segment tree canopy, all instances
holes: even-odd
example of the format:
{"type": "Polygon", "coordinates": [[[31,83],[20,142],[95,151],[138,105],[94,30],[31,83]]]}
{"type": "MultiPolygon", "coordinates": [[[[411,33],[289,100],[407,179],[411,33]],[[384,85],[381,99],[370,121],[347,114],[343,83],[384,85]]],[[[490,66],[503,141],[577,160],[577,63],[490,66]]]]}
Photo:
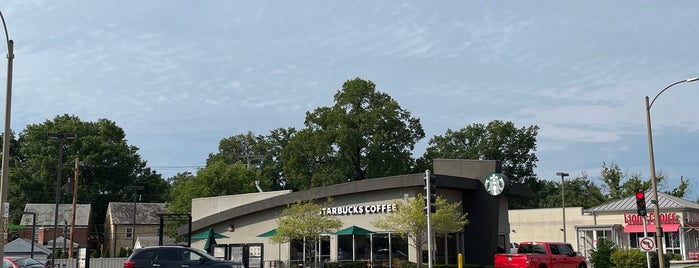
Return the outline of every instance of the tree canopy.
{"type": "Polygon", "coordinates": [[[303,189],[357,180],[409,173],[413,164],[412,151],[416,143],[425,135],[419,120],[411,116],[410,112],[401,108],[399,104],[387,94],[377,91],[375,83],[357,78],[345,82],[340,90],[334,96],[335,104],[331,107],[320,107],[306,114],[305,128],[299,131],[282,150],[282,157],[284,176],[286,181],[292,189],[303,189]]]}
{"type": "Polygon", "coordinates": [[[434,159],[441,158],[487,160],[501,160],[503,172],[515,183],[528,183],[536,179],[534,172],[538,159],[535,154],[536,148],[536,137],[538,133],[538,126],[533,126],[517,128],[512,122],[505,122],[498,120],[493,120],[487,124],[475,123],[456,131],[449,129],[441,136],[435,136],[431,139],[424,155],[418,161],[418,171],[430,168],[434,159]]]}
{"type": "MultiPolygon", "coordinates": [[[[146,202],[165,202],[170,185],[157,173],[148,168],[138,153],[138,147],[127,144],[125,132],[111,120],[100,119],[95,122],[81,121],[77,116],[63,115],[42,123],[29,125],[18,135],[16,152],[13,156],[10,172],[9,202],[13,208],[23,208],[25,203],[54,203],[58,168],[59,140],[47,137],[48,133],[75,133],[78,137],[73,140],[65,140],[62,150],[63,158],[60,171],[61,175],[61,186],[68,184],[68,179],[74,177],[74,161],[78,158],[80,165],[78,199],[79,203],[91,203],[93,210],[93,221],[98,228],[102,227],[108,202],[128,202],[133,200],[133,191],[124,186],[145,186],[140,193],[146,202]]],[[[63,186],[60,194],[62,199],[66,197],[63,186]]],[[[67,203],[67,199],[60,202],[67,203]]]]}

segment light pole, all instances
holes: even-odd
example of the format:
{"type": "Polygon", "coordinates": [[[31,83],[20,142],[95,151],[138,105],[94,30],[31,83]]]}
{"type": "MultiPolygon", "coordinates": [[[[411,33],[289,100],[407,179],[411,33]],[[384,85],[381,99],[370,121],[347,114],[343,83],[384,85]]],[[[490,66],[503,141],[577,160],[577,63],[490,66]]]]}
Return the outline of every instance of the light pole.
{"type": "MultiPolygon", "coordinates": [[[[0,209],[2,212],[3,217],[2,226],[2,237],[0,237],[0,249],[4,248],[5,240],[7,233],[8,222],[9,218],[5,216],[9,216],[9,207],[4,205],[7,201],[8,184],[9,178],[9,161],[11,132],[10,127],[12,84],[12,65],[14,57],[13,50],[13,40],[10,40],[4,17],[0,11],[0,18],[1,18],[6,38],[8,51],[7,57],[8,61],[7,74],[6,100],[5,119],[3,139],[1,172],[0,195],[0,209]]],[[[4,258],[4,250],[0,250],[0,259],[4,258]]]]}
{"type": "Polygon", "coordinates": [[[562,206],[562,210],[563,230],[562,228],[563,234],[563,238],[564,244],[566,241],[566,222],[565,205],[564,184],[564,178],[570,174],[563,172],[557,172],[556,175],[561,177],[561,190],[562,206]]]}
{"type": "Polygon", "coordinates": [[[645,97],[647,123],[647,128],[649,152],[651,179],[653,194],[653,200],[651,200],[651,204],[653,204],[654,223],[656,228],[655,242],[656,241],[659,265],[659,268],[664,268],[664,260],[663,239],[662,241],[663,233],[659,220],[659,210],[658,193],[657,189],[655,168],[652,135],[650,109],[655,101],[660,95],[671,87],[678,84],[692,82],[699,80],[699,76],[675,82],[667,86],[663,89],[649,102],[649,96],[645,97]]]}
{"type": "Polygon", "coordinates": [[[36,213],[34,212],[24,211],[18,212],[22,214],[27,214],[32,216],[32,232],[31,237],[32,235],[31,242],[31,248],[30,257],[33,258],[34,258],[34,250],[35,238],[36,232],[35,234],[36,228],[36,213]]]}
{"type": "MultiPolygon", "coordinates": [[[[55,193],[55,205],[54,218],[53,239],[51,265],[55,266],[56,244],[57,232],[58,214],[60,200],[60,196],[61,188],[60,189],[61,181],[62,159],[63,155],[64,143],[66,139],[71,140],[76,139],[77,135],[74,133],[48,133],[47,136],[52,139],[58,139],[59,144],[58,147],[57,175],[55,193]]],[[[64,235],[64,245],[65,243],[65,233],[64,235]]]]}
{"type": "Polygon", "coordinates": [[[132,186],[128,186],[127,189],[132,190],[134,190],[133,209],[132,233],[132,251],[135,250],[136,234],[136,230],[137,200],[137,195],[138,191],[142,190],[145,188],[143,186],[133,185],[132,186]]]}

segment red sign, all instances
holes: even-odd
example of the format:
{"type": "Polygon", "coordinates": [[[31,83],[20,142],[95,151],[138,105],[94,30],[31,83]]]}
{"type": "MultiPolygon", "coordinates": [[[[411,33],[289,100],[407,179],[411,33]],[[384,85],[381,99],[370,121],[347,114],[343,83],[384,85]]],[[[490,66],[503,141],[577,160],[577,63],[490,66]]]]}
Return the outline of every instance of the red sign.
{"type": "MultiPolygon", "coordinates": [[[[662,224],[674,224],[679,223],[676,213],[660,213],[659,222],[662,224]]],[[[636,214],[624,214],[624,223],[630,225],[642,225],[644,217],[640,216],[636,214]]],[[[654,223],[655,217],[653,213],[649,213],[647,217],[647,223],[654,223]]]]}

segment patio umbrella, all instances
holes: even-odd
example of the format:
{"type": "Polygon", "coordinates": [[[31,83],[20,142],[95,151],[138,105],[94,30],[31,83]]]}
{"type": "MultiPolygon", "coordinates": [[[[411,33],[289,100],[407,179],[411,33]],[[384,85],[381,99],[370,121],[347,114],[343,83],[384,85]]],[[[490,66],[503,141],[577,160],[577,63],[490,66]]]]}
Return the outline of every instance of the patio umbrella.
{"type": "Polygon", "coordinates": [[[277,233],[276,229],[272,229],[272,230],[266,232],[259,235],[256,236],[258,237],[269,237],[277,235],[277,233]]]}
{"type": "Polygon", "coordinates": [[[355,256],[356,252],[355,245],[356,244],[355,239],[355,235],[369,235],[370,237],[370,251],[373,255],[373,236],[372,236],[375,232],[354,225],[347,228],[341,230],[335,233],[337,235],[352,235],[352,260],[355,261],[355,256]]]}
{"type": "Polygon", "coordinates": [[[191,238],[194,239],[206,239],[205,245],[204,248],[207,252],[208,253],[213,254],[213,249],[216,244],[217,244],[215,239],[218,238],[227,238],[227,236],[214,232],[212,228],[209,228],[208,230],[198,234],[192,236],[191,238]]]}

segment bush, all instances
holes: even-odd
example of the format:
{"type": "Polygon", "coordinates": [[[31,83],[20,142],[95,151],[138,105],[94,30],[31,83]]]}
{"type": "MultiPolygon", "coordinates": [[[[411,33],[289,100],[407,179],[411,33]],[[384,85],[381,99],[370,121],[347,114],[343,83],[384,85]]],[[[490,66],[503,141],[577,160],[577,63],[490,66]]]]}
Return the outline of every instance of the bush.
{"type": "MultiPolygon", "coordinates": [[[[654,251],[650,253],[651,268],[659,267],[658,263],[658,257],[656,252],[654,251]]],[[[672,255],[668,254],[665,254],[664,257],[664,267],[670,267],[670,260],[672,259],[672,255]]]]}
{"type": "Polygon", "coordinates": [[[646,254],[638,249],[632,249],[630,250],[618,250],[612,253],[610,258],[612,263],[618,268],[646,268],[646,254]]]}
{"type": "Polygon", "coordinates": [[[617,249],[616,245],[612,242],[605,239],[599,239],[597,245],[596,249],[590,251],[590,261],[595,268],[610,268],[614,267],[611,260],[611,256],[617,249]]]}

